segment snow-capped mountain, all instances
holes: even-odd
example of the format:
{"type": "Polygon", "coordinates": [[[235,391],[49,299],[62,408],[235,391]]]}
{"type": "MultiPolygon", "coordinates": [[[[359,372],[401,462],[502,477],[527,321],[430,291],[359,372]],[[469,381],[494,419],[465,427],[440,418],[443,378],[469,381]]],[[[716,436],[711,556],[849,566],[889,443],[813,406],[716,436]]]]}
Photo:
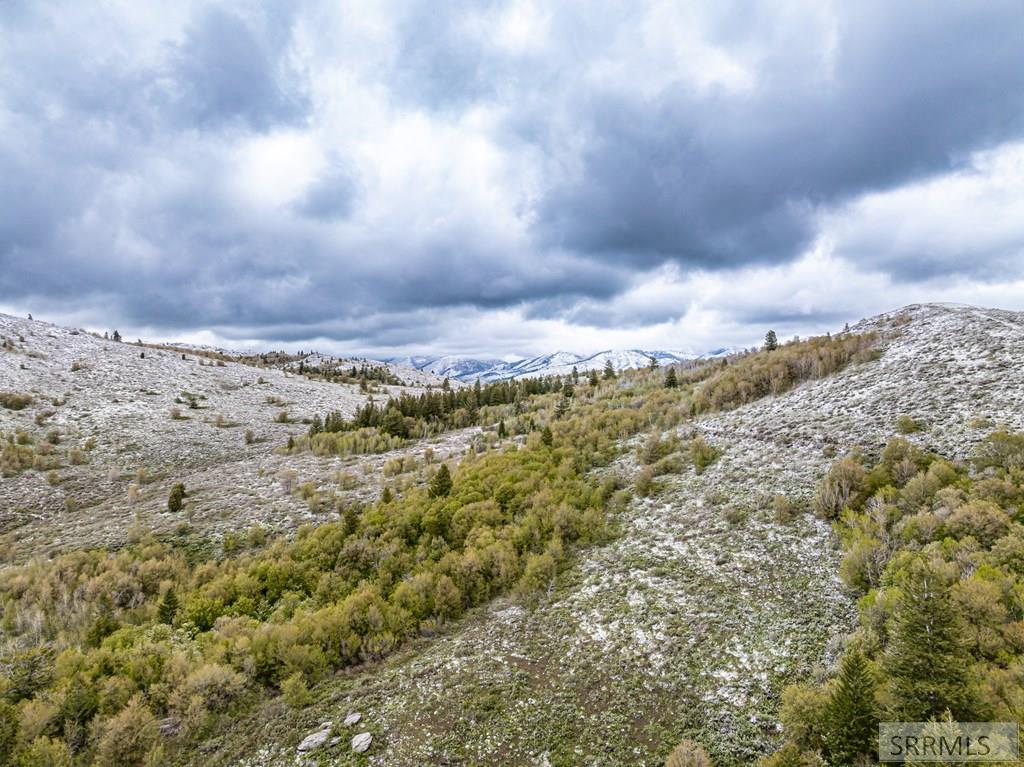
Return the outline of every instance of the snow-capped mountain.
{"type": "Polygon", "coordinates": [[[446,355],[435,357],[428,356],[398,357],[389,358],[385,361],[391,364],[407,368],[412,368],[457,380],[474,380],[479,375],[499,365],[504,364],[500,359],[492,358],[473,358],[464,356],[446,355]]]}
{"type": "Polygon", "coordinates": [[[458,356],[446,356],[434,357],[426,356],[391,358],[385,360],[392,364],[409,367],[466,382],[474,381],[479,378],[482,382],[551,375],[569,375],[574,367],[581,373],[604,369],[606,362],[610,360],[615,370],[648,367],[653,359],[657,365],[667,365],[691,360],[727,356],[743,349],[721,348],[702,354],[676,350],[607,350],[588,355],[562,351],[521,360],[506,361],[458,356]]]}

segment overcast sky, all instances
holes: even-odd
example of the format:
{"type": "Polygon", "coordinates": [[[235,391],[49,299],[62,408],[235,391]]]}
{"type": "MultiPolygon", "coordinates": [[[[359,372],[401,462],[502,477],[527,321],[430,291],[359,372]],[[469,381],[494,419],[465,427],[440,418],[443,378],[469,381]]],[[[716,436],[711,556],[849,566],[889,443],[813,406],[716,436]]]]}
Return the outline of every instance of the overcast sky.
{"type": "Polygon", "coordinates": [[[701,350],[754,343],[771,326],[782,336],[819,332],[917,300],[955,301],[1024,310],[1024,8],[1019,0],[800,2],[594,2],[328,1],[177,2],[4,0],[0,4],[0,310],[136,336],[376,354],[430,352],[511,355],[633,347],[701,350]]]}

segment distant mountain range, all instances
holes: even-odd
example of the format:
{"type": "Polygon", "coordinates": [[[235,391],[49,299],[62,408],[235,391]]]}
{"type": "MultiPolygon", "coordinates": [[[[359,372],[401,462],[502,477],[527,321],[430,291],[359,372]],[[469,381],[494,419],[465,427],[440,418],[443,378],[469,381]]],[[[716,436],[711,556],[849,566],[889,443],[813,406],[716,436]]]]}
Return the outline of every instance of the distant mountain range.
{"type": "Polygon", "coordinates": [[[460,381],[471,382],[479,378],[482,382],[551,375],[568,375],[575,366],[580,373],[592,370],[602,370],[609,359],[616,370],[647,367],[653,358],[657,365],[669,365],[690,360],[723,357],[743,350],[734,348],[720,348],[702,354],[680,351],[654,350],[607,350],[588,355],[562,351],[521,360],[505,361],[497,359],[460,356],[422,356],[386,358],[385,362],[402,367],[411,368],[460,381]]]}

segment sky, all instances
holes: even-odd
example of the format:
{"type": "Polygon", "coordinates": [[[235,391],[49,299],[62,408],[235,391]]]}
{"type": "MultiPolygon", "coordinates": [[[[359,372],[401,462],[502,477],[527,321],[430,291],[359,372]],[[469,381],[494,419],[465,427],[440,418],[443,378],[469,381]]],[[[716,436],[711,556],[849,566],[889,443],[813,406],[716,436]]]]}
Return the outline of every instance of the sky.
{"type": "Polygon", "coordinates": [[[178,2],[6,0],[0,3],[0,311],[154,340],[178,339],[237,348],[297,348],[377,356],[440,353],[512,358],[563,349],[586,353],[611,348],[704,350],[752,344],[773,327],[781,337],[818,333],[916,301],[947,301],[1024,310],[1024,9],[1019,0],[687,2],[587,0],[480,2],[418,0],[178,2]]]}

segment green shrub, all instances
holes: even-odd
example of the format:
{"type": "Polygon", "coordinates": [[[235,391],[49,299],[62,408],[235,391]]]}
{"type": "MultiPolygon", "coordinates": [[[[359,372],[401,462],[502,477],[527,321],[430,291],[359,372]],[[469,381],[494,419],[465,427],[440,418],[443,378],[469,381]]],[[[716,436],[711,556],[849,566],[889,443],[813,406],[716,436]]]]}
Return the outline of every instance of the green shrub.
{"type": "Polygon", "coordinates": [[[720,450],[706,442],[703,437],[699,435],[690,440],[689,447],[690,457],[695,470],[698,475],[703,473],[705,469],[713,463],[721,454],[720,450]]]}
{"type": "Polygon", "coordinates": [[[167,505],[170,512],[175,513],[180,512],[183,506],[183,502],[186,495],[184,484],[179,482],[173,485],[169,493],[167,505]]]}
{"type": "Polygon", "coordinates": [[[27,407],[33,400],[32,395],[15,392],[5,391],[0,391],[0,407],[12,410],[21,410],[27,407]]]}
{"type": "Polygon", "coordinates": [[[713,763],[707,752],[702,746],[695,742],[687,739],[680,742],[669,755],[665,763],[665,767],[712,767],[713,763]]]}
{"type": "Polygon", "coordinates": [[[899,416],[896,420],[896,428],[899,433],[904,435],[922,431],[924,428],[924,424],[908,415],[904,414],[899,416]]]}
{"type": "Polygon", "coordinates": [[[291,709],[300,709],[306,707],[312,700],[312,696],[308,688],[304,675],[300,672],[296,672],[282,682],[281,687],[281,691],[285,702],[291,709]]]}

